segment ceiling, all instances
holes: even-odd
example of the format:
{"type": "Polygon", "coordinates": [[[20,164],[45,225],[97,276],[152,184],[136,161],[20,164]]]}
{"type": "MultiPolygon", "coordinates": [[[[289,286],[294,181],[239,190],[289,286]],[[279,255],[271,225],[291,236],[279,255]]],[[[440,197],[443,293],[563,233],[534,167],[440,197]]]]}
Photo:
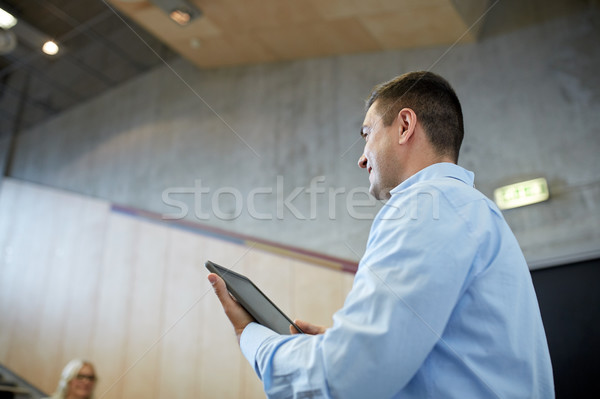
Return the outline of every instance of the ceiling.
{"type": "Polygon", "coordinates": [[[0,56],[0,132],[16,132],[24,130],[144,72],[165,61],[181,55],[200,68],[206,68],[297,59],[340,54],[443,44],[457,41],[474,41],[477,29],[468,28],[482,12],[486,2],[478,0],[328,0],[189,0],[193,5],[202,11],[202,15],[183,27],[172,21],[164,10],[168,7],[187,0],[0,0],[0,6],[14,15],[19,21],[15,27],[17,45],[15,49],[0,56]],[[53,38],[62,48],[56,56],[45,56],[31,37],[33,32],[38,41],[40,37],[53,38]]]}
{"type": "Polygon", "coordinates": [[[548,7],[545,0],[432,0],[0,0],[0,7],[12,13],[20,21],[10,30],[16,33],[17,45],[12,51],[2,51],[2,29],[0,29],[0,137],[17,134],[63,111],[92,98],[160,64],[181,56],[202,69],[247,64],[272,62],[343,54],[429,46],[450,45],[457,42],[471,42],[482,36],[501,32],[563,13],[576,3],[583,4],[585,0],[560,1],[562,7],[548,7]],[[201,11],[201,15],[182,28],[168,17],[168,8],[187,1],[201,11]],[[35,40],[53,37],[62,47],[56,56],[44,56],[35,40]]]}
{"type": "Polygon", "coordinates": [[[62,111],[96,96],[108,89],[115,86],[152,68],[161,62],[157,54],[164,59],[172,59],[176,54],[160,41],[140,28],[130,24],[135,31],[121,21],[121,17],[100,0],[0,0],[0,7],[14,15],[19,21],[11,30],[16,32],[17,44],[13,51],[0,55],[0,133],[24,130],[62,111]],[[62,46],[56,56],[47,56],[40,51],[40,46],[35,43],[41,38],[52,38],[62,46]],[[156,54],[147,47],[140,45],[142,39],[155,50],[156,54]]]}
{"type": "Polygon", "coordinates": [[[202,11],[202,15],[183,27],[172,21],[166,12],[180,4],[185,4],[185,0],[107,0],[116,8],[196,65],[202,68],[289,60],[330,55],[416,47],[474,41],[477,29],[469,29],[473,22],[484,13],[487,1],[478,0],[248,0],[188,0],[191,5],[202,11]]]}

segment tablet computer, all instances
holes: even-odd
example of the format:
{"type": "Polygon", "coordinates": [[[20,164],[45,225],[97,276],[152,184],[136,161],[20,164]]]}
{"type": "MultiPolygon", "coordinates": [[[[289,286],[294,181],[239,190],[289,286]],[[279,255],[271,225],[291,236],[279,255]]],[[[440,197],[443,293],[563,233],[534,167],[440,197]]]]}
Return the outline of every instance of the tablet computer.
{"type": "Polygon", "coordinates": [[[263,325],[280,334],[290,335],[289,326],[292,325],[301,333],[301,329],[293,323],[291,319],[284,314],[252,281],[245,276],[210,261],[206,261],[205,266],[209,271],[218,275],[225,281],[228,290],[231,294],[252,316],[258,323],[263,325]]]}

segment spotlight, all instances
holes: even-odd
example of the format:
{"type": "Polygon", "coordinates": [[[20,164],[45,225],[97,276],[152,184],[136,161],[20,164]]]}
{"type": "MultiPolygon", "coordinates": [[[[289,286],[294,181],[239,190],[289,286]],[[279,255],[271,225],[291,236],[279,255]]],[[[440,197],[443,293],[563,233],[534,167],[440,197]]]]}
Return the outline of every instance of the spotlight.
{"type": "Polygon", "coordinates": [[[183,27],[190,24],[194,19],[199,17],[202,15],[202,11],[189,0],[150,0],[154,5],[166,13],[170,19],[177,23],[178,25],[183,27]]]}
{"type": "Polygon", "coordinates": [[[59,47],[54,41],[50,40],[44,43],[42,47],[42,51],[46,54],[49,55],[53,55],[57,54],[59,50],[59,47]]]}
{"type": "Polygon", "coordinates": [[[11,14],[1,8],[0,9],[0,28],[8,30],[17,24],[17,19],[11,14]]]}
{"type": "Polygon", "coordinates": [[[183,26],[187,25],[192,19],[192,12],[189,10],[185,8],[177,8],[173,10],[172,10],[169,15],[171,19],[180,25],[183,26]]]}

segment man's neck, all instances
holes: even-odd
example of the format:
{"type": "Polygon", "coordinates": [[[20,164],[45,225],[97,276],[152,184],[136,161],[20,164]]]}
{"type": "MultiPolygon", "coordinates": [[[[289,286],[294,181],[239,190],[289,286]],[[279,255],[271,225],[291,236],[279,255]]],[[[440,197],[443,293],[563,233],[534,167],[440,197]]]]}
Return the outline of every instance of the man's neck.
{"type": "Polygon", "coordinates": [[[438,157],[425,158],[421,158],[420,162],[413,162],[410,167],[405,170],[401,182],[402,182],[424,169],[432,165],[440,163],[451,163],[455,164],[454,160],[449,157],[445,156],[436,156],[438,157]]]}

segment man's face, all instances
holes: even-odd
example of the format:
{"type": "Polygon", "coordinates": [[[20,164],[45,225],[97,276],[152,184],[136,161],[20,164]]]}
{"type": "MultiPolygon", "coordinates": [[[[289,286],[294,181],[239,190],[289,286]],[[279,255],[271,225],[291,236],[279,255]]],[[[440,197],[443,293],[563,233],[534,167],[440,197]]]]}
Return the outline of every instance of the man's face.
{"type": "Polygon", "coordinates": [[[398,133],[397,119],[389,126],[385,128],[380,114],[377,109],[377,100],[369,109],[366,114],[361,131],[361,135],[365,138],[365,145],[363,153],[358,162],[359,167],[366,169],[369,173],[370,189],[370,193],[377,199],[388,199],[390,196],[389,192],[400,183],[399,174],[398,133]]]}
{"type": "Polygon", "coordinates": [[[80,370],[74,378],[69,382],[68,387],[68,396],[76,398],[89,398],[92,394],[95,384],[95,373],[93,368],[89,365],[85,364],[80,370]]]}

